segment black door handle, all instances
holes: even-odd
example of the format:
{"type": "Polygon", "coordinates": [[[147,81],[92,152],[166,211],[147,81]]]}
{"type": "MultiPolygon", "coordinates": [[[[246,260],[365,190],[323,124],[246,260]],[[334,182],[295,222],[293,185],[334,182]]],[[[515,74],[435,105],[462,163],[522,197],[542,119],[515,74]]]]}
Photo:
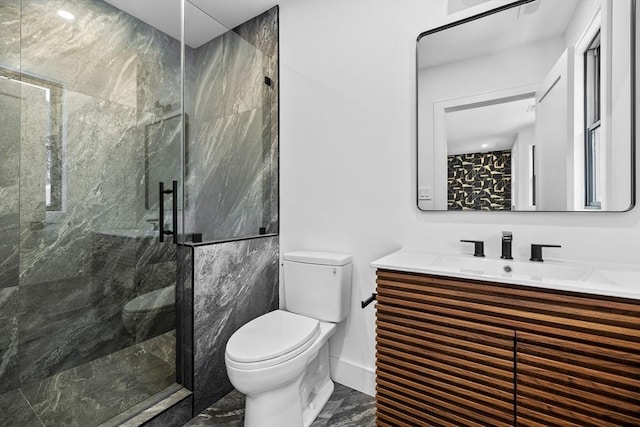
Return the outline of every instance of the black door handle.
{"type": "Polygon", "coordinates": [[[173,235],[173,243],[177,245],[177,193],[178,195],[177,187],[177,182],[175,179],[172,183],[172,189],[165,190],[163,181],[159,182],[159,241],[164,243],[164,235],[173,235]],[[172,230],[166,230],[164,224],[164,198],[166,194],[172,194],[172,230]]]}

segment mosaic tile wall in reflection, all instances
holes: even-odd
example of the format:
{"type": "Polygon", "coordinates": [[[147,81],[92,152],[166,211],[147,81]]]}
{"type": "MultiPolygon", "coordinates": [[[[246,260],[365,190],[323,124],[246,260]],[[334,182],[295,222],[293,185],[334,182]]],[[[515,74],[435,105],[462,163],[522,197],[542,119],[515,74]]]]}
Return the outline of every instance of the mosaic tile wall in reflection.
{"type": "Polygon", "coordinates": [[[480,153],[472,153],[448,156],[448,210],[511,210],[511,150],[480,153]]]}

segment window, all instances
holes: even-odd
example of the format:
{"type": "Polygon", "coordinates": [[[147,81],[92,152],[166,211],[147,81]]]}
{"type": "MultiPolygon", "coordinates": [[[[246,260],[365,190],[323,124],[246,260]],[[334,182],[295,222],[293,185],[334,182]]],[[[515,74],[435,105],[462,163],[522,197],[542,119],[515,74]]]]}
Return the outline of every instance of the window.
{"type": "Polygon", "coordinates": [[[529,175],[529,181],[530,185],[529,190],[530,197],[529,198],[529,204],[532,208],[536,206],[536,167],[536,145],[530,146],[529,165],[530,174],[529,175]]]}
{"type": "Polygon", "coordinates": [[[584,67],[585,97],[584,101],[585,113],[585,208],[600,209],[602,189],[601,180],[601,160],[602,162],[600,128],[601,120],[601,65],[600,32],[598,32],[584,53],[584,67]]]}
{"type": "Polygon", "coordinates": [[[63,165],[64,161],[61,134],[62,110],[62,87],[56,83],[33,76],[0,67],[0,78],[9,80],[30,88],[31,92],[36,91],[42,96],[36,99],[27,99],[23,89],[22,94],[23,102],[44,102],[47,113],[46,122],[47,130],[42,144],[44,148],[45,164],[43,169],[38,169],[39,165],[34,166],[36,170],[44,172],[44,198],[47,215],[64,211],[64,174],[63,165]]]}

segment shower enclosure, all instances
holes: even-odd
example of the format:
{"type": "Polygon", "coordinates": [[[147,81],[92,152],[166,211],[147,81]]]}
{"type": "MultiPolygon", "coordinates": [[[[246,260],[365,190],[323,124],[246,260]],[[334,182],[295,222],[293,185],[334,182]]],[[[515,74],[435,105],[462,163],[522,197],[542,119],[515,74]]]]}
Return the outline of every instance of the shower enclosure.
{"type": "MultiPolygon", "coordinates": [[[[169,0],[153,4],[176,21],[168,25],[136,18],[122,10],[138,2],[119,0],[0,0],[0,426],[75,426],[120,425],[183,387],[194,392],[197,409],[229,390],[216,390],[206,375],[224,376],[224,366],[219,364],[225,336],[234,331],[228,326],[212,341],[200,336],[219,312],[197,307],[211,290],[212,277],[195,271],[191,263],[212,253],[243,253],[248,260],[238,263],[242,275],[265,276],[259,268],[269,268],[268,290],[255,286],[239,291],[235,304],[256,300],[257,295],[269,295],[265,302],[242,309],[243,322],[277,306],[277,242],[278,222],[277,147],[277,45],[276,12],[229,30],[188,0],[169,0]],[[254,257],[261,263],[257,270],[246,265],[262,246],[269,256],[254,257]],[[256,236],[272,236],[266,243],[256,243],[256,236]],[[216,243],[241,242],[218,250],[216,243]]],[[[225,316],[239,322],[242,315],[225,316]]]]}
{"type": "MultiPolygon", "coordinates": [[[[171,208],[159,218],[158,181],[183,183],[182,42],[100,0],[0,0],[1,41],[0,46],[0,205],[0,425],[92,426],[102,424],[137,406],[147,404],[176,386],[176,246],[170,237],[161,243],[158,238],[159,224],[182,236],[181,215],[174,230],[171,208]]],[[[163,194],[167,206],[182,207],[182,188],[175,194],[163,194]]],[[[175,15],[179,25],[181,1],[175,0],[175,15]]]]}

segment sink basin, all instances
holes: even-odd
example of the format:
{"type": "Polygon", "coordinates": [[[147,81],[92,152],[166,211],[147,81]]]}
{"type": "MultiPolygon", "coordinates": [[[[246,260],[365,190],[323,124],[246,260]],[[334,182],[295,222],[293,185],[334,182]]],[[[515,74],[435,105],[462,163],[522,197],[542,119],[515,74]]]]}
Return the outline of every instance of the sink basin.
{"type": "Polygon", "coordinates": [[[401,249],[370,263],[374,267],[384,269],[481,280],[495,282],[603,295],[640,299],[640,269],[609,264],[594,265],[585,263],[557,261],[533,262],[522,259],[510,260],[488,257],[484,258],[465,255],[436,254],[414,249],[401,249]]]}
{"type": "Polygon", "coordinates": [[[616,286],[625,286],[629,283],[634,283],[640,289],[640,271],[626,270],[595,269],[585,280],[587,283],[597,283],[616,286]]]}
{"type": "Polygon", "coordinates": [[[497,277],[519,278],[537,281],[578,281],[588,276],[590,272],[589,269],[565,264],[561,265],[550,263],[535,263],[527,261],[510,260],[482,258],[467,256],[441,256],[433,265],[453,270],[457,270],[463,273],[477,274],[482,276],[497,277]]]}

